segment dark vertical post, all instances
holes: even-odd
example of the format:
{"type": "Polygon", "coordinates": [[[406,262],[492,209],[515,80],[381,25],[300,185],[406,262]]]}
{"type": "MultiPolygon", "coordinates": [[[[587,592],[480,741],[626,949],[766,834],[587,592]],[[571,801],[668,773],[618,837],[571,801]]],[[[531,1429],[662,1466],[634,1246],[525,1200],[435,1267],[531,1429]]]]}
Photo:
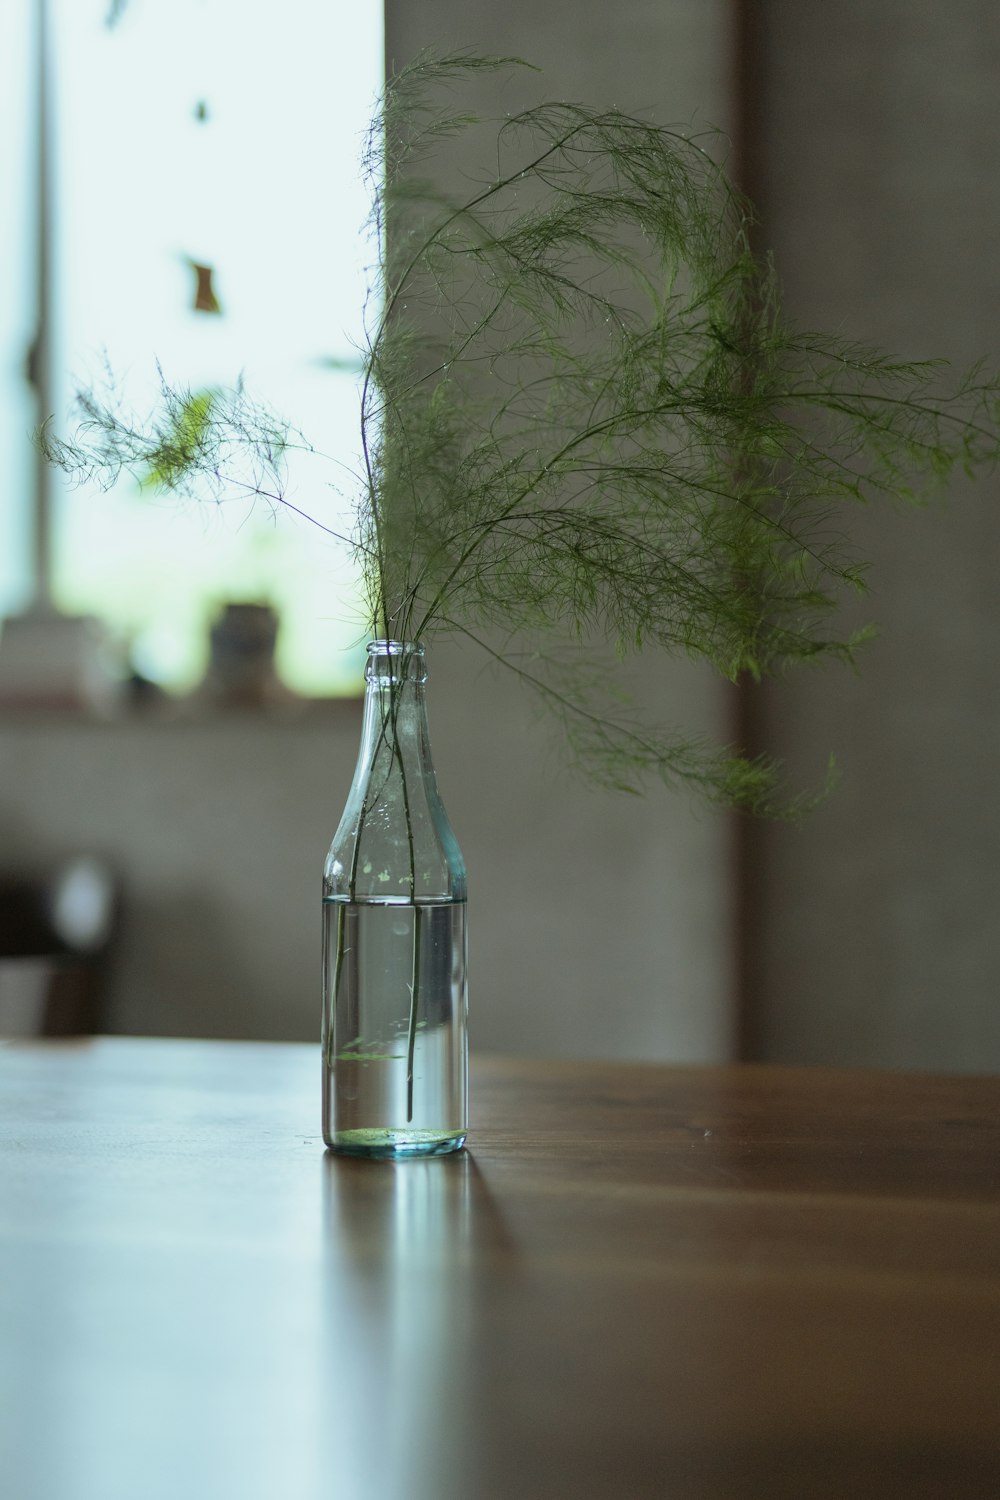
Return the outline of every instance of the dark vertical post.
{"type": "MultiPolygon", "coordinates": [[[[733,814],[732,856],[735,1014],[734,1045],[737,1060],[752,1060],[760,1056],[760,997],[756,939],[764,914],[761,896],[761,834],[750,815],[733,814]]],[[[762,157],[763,61],[766,21],[766,0],[732,0],[732,55],[733,138],[732,172],[737,187],[760,211],[763,185],[762,157]]],[[[751,757],[764,749],[761,688],[753,683],[742,683],[734,695],[732,742],[751,757]]]]}
{"type": "MultiPolygon", "coordinates": [[[[54,388],[52,346],[52,272],[54,169],[49,11],[48,0],[36,0],[35,58],[34,63],[36,96],[35,113],[36,164],[35,221],[35,248],[36,330],[29,358],[28,378],[35,391],[37,422],[40,427],[52,413],[54,388]]],[[[40,451],[36,454],[33,514],[32,556],[33,589],[32,614],[52,614],[52,539],[53,471],[40,451]]]]}

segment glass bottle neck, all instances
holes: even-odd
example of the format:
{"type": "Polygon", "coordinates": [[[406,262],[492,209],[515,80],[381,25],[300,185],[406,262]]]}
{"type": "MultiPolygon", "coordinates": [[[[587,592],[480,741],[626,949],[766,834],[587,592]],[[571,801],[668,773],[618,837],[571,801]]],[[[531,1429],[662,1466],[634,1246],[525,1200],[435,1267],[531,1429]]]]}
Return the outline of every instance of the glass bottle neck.
{"type": "Polygon", "coordinates": [[[405,755],[415,770],[430,769],[430,752],[424,687],[427,675],[422,645],[389,641],[373,641],[368,648],[368,660],[365,671],[366,689],[358,770],[369,770],[386,756],[405,755]]]}
{"type": "Polygon", "coordinates": [[[324,880],[326,898],[387,903],[458,901],[466,899],[465,865],[438,793],[431,753],[424,693],[426,670],[421,646],[378,641],[369,645],[363,725],[358,762],[345,809],[327,859],[324,880]]]}

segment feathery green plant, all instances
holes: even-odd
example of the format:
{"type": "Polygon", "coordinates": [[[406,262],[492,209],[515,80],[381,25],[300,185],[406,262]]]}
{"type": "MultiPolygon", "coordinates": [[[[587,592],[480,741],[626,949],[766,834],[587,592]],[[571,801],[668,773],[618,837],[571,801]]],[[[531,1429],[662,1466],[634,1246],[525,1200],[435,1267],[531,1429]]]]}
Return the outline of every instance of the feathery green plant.
{"type": "MultiPolygon", "coordinates": [[[[838,507],[883,496],[916,501],[958,467],[968,471],[997,459],[1000,382],[977,367],[948,386],[942,362],[905,363],[836,337],[797,331],[782,317],[774,275],[749,249],[750,212],[706,147],[688,135],[615,111],[548,102],[503,120],[485,173],[476,185],[448,164],[478,120],[441,102],[480,71],[521,64],[460,54],[420,60],[391,80],[370,131],[366,160],[377,254],[368,306],[361,403],[362,462],[352,543],[363,567],[371,633],[404,641],[459,631],[515,672],[553,711],[580,763],[597,781],[635,791],[649,773],[753,811],[777,811],[775,766],[650,725],[625,697],[607,647],[620,659],[647,648],[702,658],[733,683],[824,658],[852,662],[862,636],[839,637],[832,620],[842,591],[863,589],[864,569],[838,536],[838,507]]],[[[128,419],[119,400],[82,396],[83,423],[72,443],[47,438],[50,455],[71,473],[111,483],[123,469],[185,494],[246,491],[283,506],[282,459],[298,435],[252,403],[244,391],[187,393],[164,386],[164,408],[148,423],[128,419]]]]}

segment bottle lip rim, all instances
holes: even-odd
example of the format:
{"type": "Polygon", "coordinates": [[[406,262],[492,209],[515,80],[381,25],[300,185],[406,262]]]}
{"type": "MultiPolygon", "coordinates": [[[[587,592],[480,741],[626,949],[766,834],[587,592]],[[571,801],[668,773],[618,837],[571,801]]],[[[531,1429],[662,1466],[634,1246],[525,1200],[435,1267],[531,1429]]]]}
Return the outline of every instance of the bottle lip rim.
{"type": "Polygon", "coordinates": [[[367,649],[369,657],[393,657],[413,656],[422,657],[426,654],[423,642],[405,642],[389,639],[376,639],[368,642],[367,649]]]}

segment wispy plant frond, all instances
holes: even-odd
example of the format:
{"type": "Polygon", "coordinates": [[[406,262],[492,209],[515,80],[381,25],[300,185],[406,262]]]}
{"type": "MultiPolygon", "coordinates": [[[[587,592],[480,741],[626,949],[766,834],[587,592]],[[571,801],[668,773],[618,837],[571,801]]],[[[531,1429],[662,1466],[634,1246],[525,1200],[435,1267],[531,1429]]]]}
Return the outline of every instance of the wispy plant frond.
{"type": "MultiPolygon", "coordinates": [[[[842,506],[889,496],[919,501],[957,469],[971,472],[997,460],[1000,383],[979,367],[951,382],[942,363],[903,363],[839,338],[796,330],[782,316],[775,277],[749,250],[749,211],[702,140],[615,111],[549,102],[503,120],[478,182],[457,161],[477,117],[451,101],[480,69],[516,66],[516,61],[459,55],[422,59],[393,78],[369,135],[367,161],[378,255],[368,304],[360,420],[364,458],[354,539],[362,559],[373,634],[405,640],[459,630],[503,658],[554,711],[582,765],[604,783],[637,788],[649,774],[755,810],[774,810],[775,768],[730,751],[718,752],[643,723],[633,708],[608,709],[608,669],[589,670],[588,641],[610,642],[621,656],[650,648],[704,659],[731,681],[776,673],[805,660],[852,660],[862,637],[842,638],[834,619],[842,592],[864,589],[864,568],[842,540],[842,506]],[[490,645],[496,630],[532,641],[532,670],[490,645]],[[565,640],[578,641],[578,671],[566,670],[565,640]]],[[[251,452],[273,498],[282,426],[255,415],[245,396],[215,393],[194,412],[170,391],[164,417],[144,442],[106,406],[85,408],[84,439],[52,450],[67,467],[146,468],[162,482],[183,489],[196,474],[224,479],[236,447],[251,452]]]]}

